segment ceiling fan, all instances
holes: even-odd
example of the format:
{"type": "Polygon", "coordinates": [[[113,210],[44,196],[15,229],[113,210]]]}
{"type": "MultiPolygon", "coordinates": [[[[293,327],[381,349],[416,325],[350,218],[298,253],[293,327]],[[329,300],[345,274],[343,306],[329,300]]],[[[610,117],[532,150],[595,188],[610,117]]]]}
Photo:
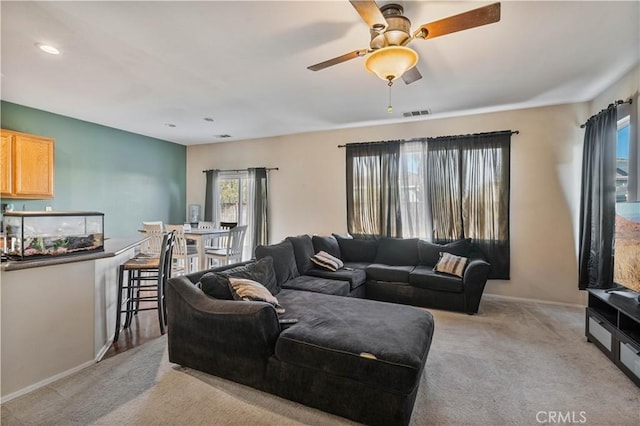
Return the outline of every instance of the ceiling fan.
{"type": "Polygon", "coordinates": [[[308,67],[309,70],[316,71],[359,57],[368,56],[365,61],[365,66],[368,71],[374,73],[380,78],[388,82],[389,87],[395,79],[401,76],[406,85],[412,83],[423,77],[415,66],[418,60],[418,55],[413,49],[405,47],[415,39],[429,39],[480,26],[500,21],[500,3],[496,3],[422,25],[411,34],[411,21],[403,15],[403,6],[394,3],[386,4],[379,8],[374,0],[368,0],[360,1],[350,0],[350,2],[370,29],[371,39],[369,48],[357,50],[351,52],[308,67]]]}

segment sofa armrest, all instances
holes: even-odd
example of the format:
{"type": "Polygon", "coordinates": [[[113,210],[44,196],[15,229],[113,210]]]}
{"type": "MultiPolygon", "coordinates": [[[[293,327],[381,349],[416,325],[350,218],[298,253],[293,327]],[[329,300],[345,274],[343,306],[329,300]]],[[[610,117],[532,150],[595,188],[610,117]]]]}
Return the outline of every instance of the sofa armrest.
{"type": "Polygon", "coordinates": [[[483,260],[479,259],[471,259],[463,275],[463,285],[465,296],[466,311],[470,314],[477,313],[479,305],[488,277],[490,268],[490,264],[483,260]]]}
{"type": "Polygon", "coordinates": [[[465,270],[463,277],[463,284],[466,286],[483,285],[487,281],[490,268],[490,264],[483,260],[479,259],[471,259],[465,270]]]}
{"type": "Polygon", "coordinates": [[[255,385],[263,380],[267,359],[274,353],[275,343],[281,331],[277,315],[272,305],[264,302],[225,300],[217,300],[206,295],[185,276],[168,279],[166,291],[169,360],[180,365],[203,371],[249,385],[255,385]]]}

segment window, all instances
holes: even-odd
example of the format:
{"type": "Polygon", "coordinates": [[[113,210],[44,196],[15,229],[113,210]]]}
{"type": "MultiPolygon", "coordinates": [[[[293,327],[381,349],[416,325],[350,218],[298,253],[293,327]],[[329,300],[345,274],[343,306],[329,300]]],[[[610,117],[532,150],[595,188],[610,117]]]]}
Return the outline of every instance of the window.
{"type": "Polygon", "coordinates": [[[262,167],[243,170],[235,170],[223,171],[214,169],[206,170],[205,211],[204,220],[218,224],[222,222],[235,222],[239,225],[247,225],[244,243],[244,259],[252,258],[254,248],[258,245],[268,243],[268,223],[267,210],[268,186],[267,169],[262,167]]]}
{"type": "Polygon", "coordinates": [[[424,139],[405,142],[393,142],[347,145],[347,220],[349,233],[356,237],[416,237],[442,243],[464,238],[472,238],[476,246],[493,267],[489,278],[508,279],[510,266],[509,216],[510,166],[510,131],[424,139]]]}
{"type": "Polygon", "coordinates": [[[248,223],[247,210],[247,186],[249,177],[247,172],[235,172],[233,173],[221,173],[218,182],[219,187],[218,192],[220,199],[220,222],[235,222],[241,224],[248,223]]]}
{"type": "Polygon", "coordinates": [[[629,146],[630,116],[627,115],[618,121],[616,157],[616,202],[624,202],[628,201],[629,162],[629,146]]]}

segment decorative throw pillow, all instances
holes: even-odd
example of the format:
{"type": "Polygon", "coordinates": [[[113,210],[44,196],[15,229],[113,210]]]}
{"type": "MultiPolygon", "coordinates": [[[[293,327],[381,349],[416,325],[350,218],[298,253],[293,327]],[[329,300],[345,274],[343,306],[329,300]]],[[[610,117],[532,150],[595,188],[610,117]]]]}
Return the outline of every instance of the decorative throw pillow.
{"type": "Polygon", "coordinates": [[[208,272],[202,276],[197,285],[206,295],[222,300],[233,300],[233,296],[229,288],[227,276],[217,272],[208,272]]]}
{"type": "Polygon", "coordinates": [[[198,285],[202,290],[206,294],[217,299],[232,300],[233,296],[229,289],[228,277],[244,278],[256,281],[263,285],[274,295],[279,294],[280,288],[277,283],[272,257],[266,257],[260,260],[220,271],[214,271],[204,274],[201,278],[198,285]]]}
{"type": "Polygon", "coordinates": [[[449,253],[444,252],[440,254],[440,258],[434,268],[435,271],[457,276],[462,277],[468,260],[467,258],[453,255],[449,253]]]}
{"type": "Polygon", "coordinates": [[[277,298],[270,293],[268,289],[258,282],[249,279],[230,277],[228,278],[231,291],[235,300],[256,301],[263,301],[269,303],[274,306],[275,309],[278,314],[284,313],[285,309],[279,304],[277,298]]]}
{"type": "Polygon", "coordinates": [[[300,274],[297,267],[293,246],[291,242],[286,240],[277,244],[267,245],[260,245],[255,248],[255,256],[258,260],[269,256],[273,258],[273,265],[278,286],[281,286],[289,280],[298,277],[300,274]]]}
{"type": "Polygon", "coordinates": [[[310,258],[313,263],[322,268],[327,269],[331,271],[336,271],[341,268],[344,267],[344,263],[339,259],[333,256],[328,253],[323,251],[319,251],[319,252],[310,258]]]}

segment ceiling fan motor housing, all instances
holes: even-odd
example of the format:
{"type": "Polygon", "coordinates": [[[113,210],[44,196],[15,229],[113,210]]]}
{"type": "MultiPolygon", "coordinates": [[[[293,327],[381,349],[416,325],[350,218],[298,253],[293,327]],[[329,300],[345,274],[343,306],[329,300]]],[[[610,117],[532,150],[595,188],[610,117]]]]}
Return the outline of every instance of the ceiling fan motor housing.
{"type": "Polygon", "coordinates": [[[370,48],[374,50],[389,46],[403,46],[409,41],[411,37],[410,33],[411,23],[409,19],[403,15],[403,6],[393,3],[382,6],[380,9],[388,24],[387,30],[382,33],[371,30],[371,37],[370,48]]]}

